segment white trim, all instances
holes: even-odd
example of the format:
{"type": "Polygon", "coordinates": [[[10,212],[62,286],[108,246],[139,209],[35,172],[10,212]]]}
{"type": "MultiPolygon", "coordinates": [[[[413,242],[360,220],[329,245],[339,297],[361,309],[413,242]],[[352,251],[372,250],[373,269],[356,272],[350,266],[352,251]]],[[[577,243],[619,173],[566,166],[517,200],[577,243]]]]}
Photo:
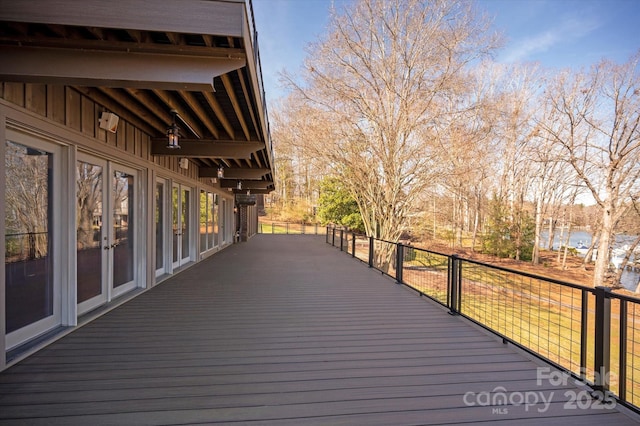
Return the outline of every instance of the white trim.
{"type": "MultiPolygon", "coordinates": [[[[102,158],[81,152],[76,154],[76,161],[73,168],[75,173],[73,177],[74,189],[73,194],[77,197],[76,191],[78,162],[89,164],[100,167],[102,176],[101,191],[101,198],[100,202],[103,210],[103,215],[100,239],[101,266],[100,271],[101,293],[87,300],[78,303],[77,290],[77,264],[76,265],[76,286],[74,286],[75,295],[74,300],[76,304],[76,315],[82,315],[108,302],[109,298],[108,279],[106,269],[108,261],[107,254],[103,249],[104,240],[106,233],[104,215],[108,205],[107,195],[109,194],[104,190],[107,185],[104,180],[108,178],[107,172],[108,161],[102,158]]],[[[77,220],[73,220],[74,225],[73,228],[76,235],[76,240],[74,256],[77,262],[77,220]]],[[[77,214],[74,210],[74,217],[77,218],[77,214]]],[[[76,204],[77,209],[77,199],[76,204]]]]}
{"type": "MultiPolygon", "coordinates": [[[[183,212],[183,206],[182,199],[183,191],[189,192],[189,198],[187,204],[188,211],[187,212],[187,227],[185,231],[188,238],[187,250],[189,255],[185,256],[182,249],[184,243],[183,238],[183,233],[179,234],[176,247],[178,256],[177,260],[173,262],[173,228],[171,231],[171,240],[172,254],[171,259],[172,271],[178,269],[194,260],[197,256],[194,252],[200,251],[194,248],[194,231],[197,230],[194,224],[194,215],[198,212],[194,212],[194,199],[193,195],[195,190],[193,186],[175,181],[173,181],[171,186],[170,199],[170,205],[173,205],[173,190],[177,188],[178,192],[177,214],[178,214],[176,225],[182,229],[184,221],[183,212]]],[[[174,217],[172,208],[170,221],[173,226],[174,217]]]]}
{"type": "MultiPolygon", "coordinates": [[[[108,162],[109,180],[106,184],[110,186],[111,179],[116,172],[124,172],[133,177],[134,182],[133,189],[133,200],[127,200],[128,204],[133,204],[133,212],[134,216],[133,221],[129,216],[128,223],[135,226],[133,233],[134,241],[129,244],[133,244],[133,259],[129,260],[133,263],[133,275],[132,280],[117,287],[114,287],[113,269],[115,265],[114,250],[110,250],[110,258],[109,267],[111,276],[109,282],[110,295],[109,301],[140,286],[139,282],[141,265],[140,266],[139,255],[141,251],[139,245],[141,240],[140,237],[138,218],[142,214],[143,210],[141,204],[142,197],[140,193],[141,185],[141,174],[139,171],[117,163],[108,162]]],[[[115,240],[113,218],[112,214],[105,216],[103,212],[103,218],[108,218],[109,240],[110,244],[115,244],[115,240]]],[[[109,199],[110,211],[113,211],[112,196],[111,191],[109,191],[109,199]]]]}
{"type": "MultiPolygon", "coordinates": [[[[6,174],[5,165],[6,123],[6,118],[5,109],[0,103],[0,199],[4,200],[6,185],[5,178],[6,174]]],[[[3,267],[0,271],[0,336],[5,336],[6,324],[6,306],[5,293],[6,289],[5,282],[5,268],[3,267]]],[[[6,342],[5,338],[0,338],[0,371],[6,367],[6,342]]],[[[5,220],[0,220],[0,235],[3,235],[3,242],[0,246],[0,254],[1,258],[5,259],[5,220]]],[[[4,201],[0,205],[0,217],[4,218],[6,213],[4,201]]]]}
{"type": "MultiPolygon", "coordinates": [[[[136,286],[146,290],[156,283],[154,274],[155,254],[149,250],[144,250],[145,242],[154,241],[155,181],[157,177],[165,180],[165,190],[170,192],[174,182],[190,188],[193,194],[199,193],[200,187],[219,196],[220,218],[226,234],[234,230],[227,222],[232,220],[232,214],[222,210],[223,202],[232,213],[233,207],[233,196],[216,186],[157,164],[152,156],[141,157],[133,155],[90,135],[67,127],[63,124],[0,98],[0,196],[4,198],[5,178],[4,153],[7,127],[60,148],[58,158],[61,162],[59,174],[56,178],[56,188],[61,193],[53,214],[59,217],[56,223],[57,252],[60,257],[57,278],[59,284],[60,310],[59,325],[75,326],[100,315],[89,314],[78,321],[77,292],[77,269],[76,178],[76,161],[83,155],[135,169],[138,173],[136,198],[138,202],[136,238],[137,266],[136,286]]],[[[199,222],[196,198],[191,206],[192,224],[190,264],[180,267],[183,270],[200,259],[198,255],[198,227],[193,225],[199,222]]],[[[5,268],[0,273],[0,329],[3,337],[6,324],[5,268]]],[[[164,203],[166,221],[165,238],[171,237],[171,198],[169,192],[165,198],[164,203]]],[[[38,344],[11,361],[11,364],[42,347],[73,329],[69,328],[44,343],[38,344]]],[[[223,235],[221,230],[217,249],[206,252],[207,257],[228,246],[232,241],[228,235],[223,235]]],[[[166,276],[174,272],[171,268],[171,244],[168,239],[165,248],[166,276]]],[[[105,306],[106,311],[140,293],[134,292],[130,295],[126,295],[105,306]]],[[[6,353],[8,348],[4,338],[0,338],[0,352],[6,353]]],[[[7,367],[6,357],[0,355],[0,371],[7,367]]],[[[0,214],[5,214],[5,204],[0,202],[0,214]]],[[[0,254],[4,254],[5,244],[0,244],[0,254]]],[[[144,133],[141,142],[147,144],[144,133]]],[[[4,219],[0,226],[4,232],[4,219]]]]}
{"type": "MultiPolygon", "coordinates": [[[[63,175],[62,169],[63,163],[62,159],[63,153],[62,146],[42,139],[39,135],[34,135],[28,132],[15,129],[11,123],[7,123],[5,138],[1,143],[6,146],[7,140],[20,145],[41,149],[52,154],[53,165],[52,186],[48,189],[54,193],[53,204],[50,208],[52,230],[48,230],[53,239],[52,245],[51,261],[54,266],[52,281],[53,313],[49,316],[14,331],[5,335],[5,349],[11,349],[51,330],[61,324],[62,298],[62,290],[61,281],[63,265],[66,260],[62,250],[62,240],[65,232],[62,223],[63,187],[61,182],[63,175]]],[[[3,312],[6,318],[6,308],[3,312]]],[[[3,202],[6,193],[3,193],[3,202]]],[[[5,288],[6,292],[6,276],[5,278],[5,288]]],[[[6,169],[2,168],[6,174],[6,169]]]]}
{"type": "Polygon", "coordinates": [[[76,326],[77,322],[77,258],[75,250],[77,242],[76,223],[76,163],[77,151],[75,146],[64,146],[62,150],[62,172],[63,176],[61,188],[62,210],[60,216],[64,218],[69,218],[68,224],[61,223],[62,235],[61,244],[63,255],[61,278],[62,309],[61,316],[61,324],[67,326],[76,326]]]}

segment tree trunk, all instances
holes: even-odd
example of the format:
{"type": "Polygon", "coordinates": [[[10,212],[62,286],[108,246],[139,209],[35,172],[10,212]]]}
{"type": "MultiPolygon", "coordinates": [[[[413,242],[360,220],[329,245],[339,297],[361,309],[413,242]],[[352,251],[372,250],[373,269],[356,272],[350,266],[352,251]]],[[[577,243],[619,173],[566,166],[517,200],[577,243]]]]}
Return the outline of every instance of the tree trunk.
{"type": "Polygon", "coordinates": [[[553,250],[553,244],[555,237],[555,222],[554,218],[550,215],[549,220],[548,235],[547,244],[548,250],[553,250]]]}
{"type": "Polygon", "coordinates": [[[535,265],[540,264],[540,236],[542,228],[542,223],[543,219],[542,214],[542,195],[541,191],[537,194],[536,201],[535,228],[534,243],[531,263],[535,265]]]}
{"type": "Polygon", "coordinates": [[[609,251],[610,247],[610,240],[613,233],[613,227],[614,223],[612,215],[613,207],[610,200],[605,200],[603,208],[602,223],[598,247],[598,251],[595,264],[593,281],[594,287],[604,286],[607,272],[609,268],[610,259],[610,255],[609,251]]]}

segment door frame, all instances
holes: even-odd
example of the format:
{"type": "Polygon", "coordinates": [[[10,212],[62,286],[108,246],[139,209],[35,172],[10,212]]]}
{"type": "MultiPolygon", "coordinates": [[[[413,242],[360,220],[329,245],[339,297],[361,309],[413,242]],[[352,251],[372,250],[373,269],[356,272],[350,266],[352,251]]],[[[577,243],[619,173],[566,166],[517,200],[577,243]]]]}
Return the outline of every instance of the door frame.
{"type": "Polygon", "coordinates": [[[196,229],[194,223],[194,195],[196,192],[195,188],[181,182],[173,181],[171,184],[171,196],[169,201],[172,207],[171,212],[171,218],[170,222],[172,226],[171,237],[171,259],[172,271],[178,269],[184,265],[194,260],[195,256],[193,251],[198,251],[194,243],[194,229],[196,229]],[[178,254],[178,258],[174,262],[173,243],[173,239],[175,235],[173,228],[174,220],[178,220],[175,225],[181,229],[184,222],[183,207],[183,201],[182,197],[183,191],[188,191],[189,195],[187,204],[188,210],[186,215],[188,220],[186,229],[178,235],[179,237],[176,247],[178,254]],[[176,209],[178,216],[177,218],[174,217],[173,202],[173,194],[176,187],[178,191],[178,202],[176,209]],[[183,245],[182,235],[186,233],[188,237],[188,256],[185,257],[182,249],[183,245]]]}
{"type": "MultiPolygon", "coordinates": [[[[6,214],[4,201],[6,196],[6,182],[4,176],[6,172],[5,160],[6,152],[6,143],[10,142],[42,150],[53,154],[53,171],[52,175],[53,205],[50,210],[53,217],[51,221],[53,242],[52,249],[52,263],[54,267],[52,279],[53,283],[52,295],[53,299],[53,314],[6,334],[4,326],[1,331],[5,336],[4,342],[6,351],[16,347],[62,324],[66,315],[63,311],[63,296],[66,292],[62,277],[65,256],[63,242],[65,238],[65,228],[62,222],[66,201],[66,196],[63,191],[64,183],[63,167],[66,163],[65,159],[68,154],[67,150],[61,145],[52,140],[7,126],[4,130],[5,136],[2,141],[2,166],[3,183],[0,195],[3,201],[3,209],[2,213],[6,214]]],[[[6,302],[4,294],[6,290],[6,277],[3,270],[3,298],[6,302]]],[[[4,245],[1,252],[5,254],[4,245]]],[[[3,317],[3,324],[7,321],[3,317]]],[[[5,231],[3,219],[3,230],[5,231]]],[[[6,308],[3,314],[6,315],[6,308]]]]}
{"type": "MultiPolygon", "coordinates": [[[[105,213],[109,206],[108,196],[111,192],[105,191],[106,183],[110,177],[109,173],[108,160],[85,153],[78,152],[76,159],[76,167],[79,162],[88,163],[102,167],[102,182],[101,186],[102,222],[100,240],[101,266],[100,276],[101,284],[101,293],[83,302],[77,303],[77,315],[79,316],[96,308],[106,303],[110,300],[109,295],[109,288],[108,275],[106,269],[109,263],[107,250],[105,249],[106,239],[108,242],[108,222],[105,217],[105,213]]],[[[76,290],[78,283],[78,277],[76,277],[76,290]]],[[[76,220],[75,225],[77,229],[78,224],[76,220]]],[[[76,294],[76,303],[77,301],[77,292],[76,294]]]]}
{"type": "MultiPolygon", "coordinates": [[[[77,314],[79,316],[107,303],[137,287],[144,286],[140,278],[142,265],[140,252],[141,230],[146,220],[141,220],[143,211],[141,205],[143,199],[142,186],[142,171],[122,163],[116,160],[103,157],[84,152],[78,152],[76,156],[76,167],[78,160],[103,167],[102,190],[102,222],[101,247],[103,251],[102,260],[101,285],[103,293],[93,298],[77,304],[77,276],[76,280],[76,292],[77,314]],[[133,280],[114,288],[114,279],[113,275],[115,242],[113,210],[113,179],[115,171],[121,171],[133,176],[133,200],[128,201],[133,205],[134,218],[133,223],[135,227],[133,231],[133,258],[129,260],[133,263],[133,280]]],[[[74,192],[74,199],[78,196],[74,192]]],[[[73,225],[77,227],[76,220],[73,225]]]]}

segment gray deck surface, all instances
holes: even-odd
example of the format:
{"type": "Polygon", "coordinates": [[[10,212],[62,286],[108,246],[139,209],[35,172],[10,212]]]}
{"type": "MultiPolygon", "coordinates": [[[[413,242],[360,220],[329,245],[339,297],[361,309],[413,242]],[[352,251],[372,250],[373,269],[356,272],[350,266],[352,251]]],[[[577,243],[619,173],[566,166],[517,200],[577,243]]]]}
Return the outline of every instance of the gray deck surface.
{"type": "Polygon", "coordinates": [[[85,425],[169,424],[374,425],[450,424],[467,423],[542,425],[592,425],[637,424],[636,420],[614,409],[570,409],[566,405],[572,393],[580,395],[577,387],[536,383],[536,368],[541,365],[460,318],[449,315],[443,309],[325,243],[324,237],[258,235],[248,242],[232,246],[88,324],[0,374],[0,424],[85,425]],[[514,404],[500,407],[485,406],[481,396],[493,391],[505,391],[514,404]],[[542,403],[532,406],[519,405],[520,396],[536,394],[552,400],[547,410],[542,403]]]}

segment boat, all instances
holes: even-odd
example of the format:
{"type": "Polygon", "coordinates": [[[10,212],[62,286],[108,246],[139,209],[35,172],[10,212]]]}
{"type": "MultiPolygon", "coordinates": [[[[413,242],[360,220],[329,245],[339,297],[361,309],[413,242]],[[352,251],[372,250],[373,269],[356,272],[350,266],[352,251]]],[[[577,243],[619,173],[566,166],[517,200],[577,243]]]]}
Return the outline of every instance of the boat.
{"type": "Polygon", "coordinates": [[[587,252],[589,248],[584,242],[582,240],[578,242],[575,247],[576,250],[579,254],[586,255],[587,252]]]}

